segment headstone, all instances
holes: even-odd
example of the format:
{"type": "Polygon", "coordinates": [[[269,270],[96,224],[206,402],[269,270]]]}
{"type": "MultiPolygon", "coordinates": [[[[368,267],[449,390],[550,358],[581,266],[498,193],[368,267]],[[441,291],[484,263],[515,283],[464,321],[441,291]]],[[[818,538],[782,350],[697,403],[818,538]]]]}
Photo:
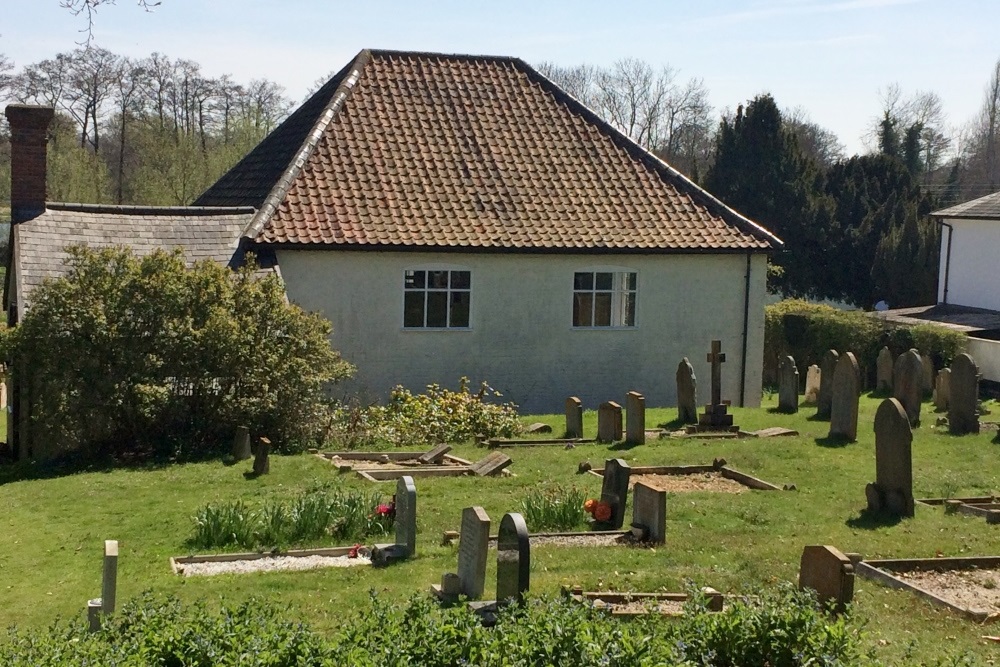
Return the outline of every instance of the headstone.
{"type": "Polygon", "coordinates": [[[115,612],[116,606],[117,576],[119,548],[118,540],[106,540],[105,545],[103,567],[101,609],[103,615],[111,615],[115,612]]]}
{"type": "Polygon", "coordinates": [[[269,473],[269,462],[270,442],[266,437],[261,437],[258,442],[257,446],[252,470],[254,475],[263,475],[269,473]]]}
{"type": "Polygon", "coordinates": [[[697,381],[693,367],[687,357],[684,357],[677,367],[676,375],[677,397],[678,419],[682,424],[697,423],[697,381]]]}
{"type": "Polygon", "coordinates": [[[923,365],[919,353],[913,348],[898,357],[894,365],[893,378],[893,395],[902,405],[909,419],[911,426],[915,426],[919,423],[920,407],[922,399],[923,365]]]}
{"type": "Polygon", "coordinates": [[[861,377],[858,364],[853,353],[847,352],[840,356],[836,366],[832,385],[831,418],[829,434],[829,438],[842,438],[852,442],[856,441],[861,377]]]}
{"type": "Polygon", "coordinates": [[[628,491],[628,487],[631,470],[630,466],[622,459],[608,459],[605,463],[603,474],[603,481],[600,501],[609,504],[613,513],[607,523],[610,530],[619,530],[623,526],[628,491]]]}
{"type": "Polygon", "coordinates": [[[546,434],[552,432],[552,428],[549,424],[540,422],[536,422],[526,427],[525,432],[532,434],[546,434]]]}
{"type": "Polygon", "coordinates": [[[711,364],[711,402],[705,406],[705,410],[699,417],[698,424],[695,430],[699,432],[722,431],[739,431],[733,424],[733,416],[728,413],[728,402],[723,402],[721,396],[721,371],[722,365],[726,360],[726,355],[721,352],[721,341],[714,339],[711,343],[711,349],[706,358],[707,362],[711,364]]]}
{"type": "Polygon", "coordinates": [[[826,420],[831,418],[833,386],[834,376],[839,357],[837,351],[831,349],[824,353],[820,366],[821,370],[820,385],[817,402],[817,407],[816,418],[826,420]]]}
{"type": "Polygon", "coordinates": [[[251,458],[250,432],[248,426],[238,426],[235,433],[232,451],[232,455],[235,461],[242,461],[251,458]]]}
{"type": "Polygon", "coordinates": [[[645,400],[643,395],[634,391],[626,393],[626,431],[625,440],[630,444],[645,444],[645,400]]]}
{"type": "Polygon", "coordinates": [[[415,556],[417,525],[416,519],[417,505],[417,497],[415,485],[412,476],[403,476],[397,482],[395,501],[396,512],[395,521],[395,542],[397,551],[403,551],[399,555],[403,558],[410,558],[415,556]]]}
{"type": "Polygon", "coordinates": [[[943,368],[938,373],[936,377],[934,395],[933,397],[935,409],[940,412],[948,411],[950,402],[951,368],[943,368]]]}
{"type": "Polygon", "coordinates": [[[922,397],[930,397],[932,391],[934,386],[934,367],[932,358],[929,353],[921,356],[922,368],[922,376],[921,381],[922,397]]]}
{"type": "Polygon", "coordinates": [[[914,516],[914,502],[912,492],[912,459],[911,455],[912,433],[907,414],[900,401],[894,398],[887,398],[878,406],[875,419],[876,483],[867,485],[866,492],[869,510],[876,513],[883,512],[899,516],[914,516]]]}
{"type": "Polygon", "coordinates": [[[798,410],[798,401],[799,373],[793,357],[787,355],[780,358],[779,367],[779,400],[778,407],[779,411],[787,413],[796,413],[798,410]]]}
{"type": "Polygon", "coordinates": [[[804,548],[800,563],[799,588],[815,590],[819,602],[824,605],[832,601],[836,613],[843,613],[853,598],[855,574],[853,565],[849,558],[832,546],[809,545],[804,548]]]}
{"type": "Polygon", "coordinates": [[[496,601],[498,605],[523,602],[523,593],[529,591],[530,573],[530,546],[528,530],[521,513],[508,513],[503,516],[498,530],[497,575],[497,584],[496,601]]]}
{"type": "Polygon", "coordinates": [[[461,531],[459,541],[458,566],[458,576],[461,588],[460,593],[472,599],[479,599],[484,592],[491,520],[482,507],[476,506],[463,509],[461,531]]]}
{"type": "Polygon", "coordinates": [[[821,380],[821,372],[819,366],[813,364],[808,367],[806,379],[805,391],[803,397],[803,402],[810,404],[816,404],[818,401],[818,397],[821,380]]]}
{"type": "Polygon", "coordinates": [[[583,438],[583,410],[582,401],[577,397],[573,396],[566,399],[565,404],[565,415],[566,423],[565,438],[583,438]]]}
{"type": "Polygon", "coordinates": [[[469,469],[475,476],[487,476],[497,474],[512,464],[512,460],[501,452],[496,451],[489,454],[479,461],[472,464],[469,469]]]}
{"type": "Polygon", "coordinates": [[[598,441],[605,442],[614,442],[622,440],[622,409],[620,405],[613,401],[608,401],[600,405],[598,409],[598,441]]]}
{"type": "Polygon", "coordinates": [[[878,355],[876,363],[876,391],[882,393],[890,393],[893,389],[893,368],[894,364],[891,352],[887,346],[883,346],[878,355]]]}
{"type": "Polygon", "coordinates": [[[970,355],[963,353],[956,356],[951,365],[950,384],[950,400],[948,414],[949,432],[955,435],[961,435],[979,432],[979,401],[978,392],[979,370],[977,365],[970,355]]]}
{"type": "Polygon", "coordinates": [[[666,492],[656,489],[638,481],[633,488],[633,525],[643,527],[646,532],[646,540],[655,543],[665,543],[666,515],[666,492]]]}
{"type": "Polygon", "coordinates": [[[447,444],[440,444],[416,458],[418,462],[424,465],[439,463],[450,450],[451,452],[452,446],[447,444]]]}

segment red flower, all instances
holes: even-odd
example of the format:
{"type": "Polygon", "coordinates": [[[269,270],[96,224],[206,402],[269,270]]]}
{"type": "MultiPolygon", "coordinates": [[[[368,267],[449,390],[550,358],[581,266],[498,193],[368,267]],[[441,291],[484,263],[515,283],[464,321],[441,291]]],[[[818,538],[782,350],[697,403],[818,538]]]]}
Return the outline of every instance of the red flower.
{"type": "Polygon", "coordinates": [[[379,504],[376,509],[376,513],[380,516],[387,516],[391,514],[394,509],[391,505],[387,504],[379,504]]]}
{"type": "Polygon", "coordinates": [[[608,521],[612,516],[612,509],[609,503],[603,502],[599,502],[596,506],[593,515],[596,520],[602,522],[608,521]]]}

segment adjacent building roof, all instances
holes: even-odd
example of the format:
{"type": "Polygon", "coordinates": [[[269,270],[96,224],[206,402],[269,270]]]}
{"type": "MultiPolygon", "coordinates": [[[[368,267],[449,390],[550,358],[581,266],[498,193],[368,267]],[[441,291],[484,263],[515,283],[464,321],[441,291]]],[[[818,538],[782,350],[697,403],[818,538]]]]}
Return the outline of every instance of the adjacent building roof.
{"type": "Polygon", "coordinates": [[[27,305],[26,296],[47,278],[61,276],[66,273],[67,246],[85,244],[92,248],[99,248],[128,245],[141,257],[158,248],[167,249],[182,248],[189,263],[209,258],[226,265],[241,260],[240,236],[255,211],[251,208],[155,207],[118,206],[48,203],[44,212],[35,218],[12,226],[13,271],[17,274],[8,278],[8,283],[13,278],[17,293],[13,295],[22,309],[27,305]]]}
{"type": "Polygon", "coordinates": [[[992,194],[944,209],[932,213],[935,217],[950,218],[995,219],[1000,219],[1000,192],[992,194]]]}
{"type": "Polygon", "coordinates": [[[732,210],[636,144],[519,59],[365,50],[310,98],[256,148],[194,203],[201,206],[244,205],[260,209],[244,233],[261,243],[314,247],[460,249],[506,251],[725,252],[769,251],[783,245],[773,234],[732,210]]]}

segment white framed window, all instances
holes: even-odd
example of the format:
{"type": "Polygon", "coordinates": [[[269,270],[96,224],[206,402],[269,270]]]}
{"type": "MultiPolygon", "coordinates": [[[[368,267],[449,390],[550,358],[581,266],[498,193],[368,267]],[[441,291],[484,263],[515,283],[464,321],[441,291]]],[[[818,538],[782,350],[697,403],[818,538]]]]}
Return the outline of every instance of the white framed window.
{"type": "Polygon", "coordinates": [[[404,329],[461,329],[470,327],[471,285],[471,271],[442,269],[435,270],[425,269],[415,269],[404,271],[404,304],[403,325],[404,329]]]}
{"type": "Polygon", "coordinates": [[[573,298],[573,328],[591,328],[610,327],[628,328],[635,327],[635,320],[637,296],[637,273],[625,271],[583,271],[574,273],[573,298]]]}

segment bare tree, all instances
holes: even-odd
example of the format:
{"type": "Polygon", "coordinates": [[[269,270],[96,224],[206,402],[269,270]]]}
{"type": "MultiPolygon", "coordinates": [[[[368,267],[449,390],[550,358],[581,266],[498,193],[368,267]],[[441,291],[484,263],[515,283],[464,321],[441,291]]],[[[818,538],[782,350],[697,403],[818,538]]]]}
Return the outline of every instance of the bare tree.
{"type": "Polygon", "coordinates": [[[5,98],[13,83],[14,77],[11,73],[14,66],[12,61],[4,54],[0,52],[0,99],[5,98]]]}
{"type": "Polygon", "coordinates": [[[262,134],[270,132],[288,112],[292,104],[284,94],[284,87],[278,84],[265,79],[254,79],[246,86],[240,106],[243,119],[255,130],[262,134]]]}
{"type": "Polygon", "coordinates": [[[70,65],[69,58],[64,54],[59,54],[53,59],[48,59],[26,66],[19,74],[15,76],[11,85],[13,97],[19,102],[57,107],[62,107],[64,91],[68,85],[70,65]]]}
{"type": "Polygon", "coordinates": [[[821,167],[826,169],[845,157],[845,147],[834,132],[820,126],[812,121],[803,107],[797,107],[793,109],[787,109],[782,112],[782,120],[787,130],[794,135],[802,152],[813,160],[821,167]]]}
{"type": "Polygon", "coordinates": [[[116,174],[116,203],[122,204],[124,200],[124,184],[126,179],[125,168],[125,156],[127,151],[129,138],[127,130],[132,116],[142,108],[139,100],[140,90],[146,76],[146,72],[143,68],[141,62],[128,58],[123,58],[118,64],[113,95],[116,113],[119,123],[118,133],[119,147],[116,174]]]}
{"type": "Polygon", "coordinates": [[[535,69],[581,103],[589,107],[596,107],[595,92],[597,71],[593,66],[585,64],[571,67],[563,67],[551,62],[546,61],[536,65],[535,69]]]}
{"type": "MultiPolygon", "coordinates": [[[[71,11],[75,15],[80,15],[84,16],[87,24],[85,29],[81,30],[85,35],[84,43],[89,47],[93,37],[94,15],[99,6],[106,5],[112,5],[116,4],[116,0],[59,0],[60,6],[71,11]]],[[[162,3],[158,0],[136,0],[137,5],[141,7],[149,13],[162,3]]]]}
{"type": "Polygon", "coordinates": [[[106,49],[95,47],[86,49],[77,49],[70,56],[70,70],[69,84],[65,90],[67,101],[67,107],[81,125],[81,148],[89,142],[96,151],[100,149],[100,140],[101,122],[106,109],[106,104],[119,75],[121,58],[106,49]]]}
{"type": "Polygon", "coordinates": [[[898,83],[893,83],[880,90],[882,112],[869,123],[868,131],[863,137],[863,142],[871,149],[876,147],[888,124],[902,138],[911,129],[919,139],[919,155],[922,172],[929,173],[944,163],[951,144],[951,138],[946,131],[947,118],[940,98],[935,92],[919,91],[907,98],[898,83]]]}

